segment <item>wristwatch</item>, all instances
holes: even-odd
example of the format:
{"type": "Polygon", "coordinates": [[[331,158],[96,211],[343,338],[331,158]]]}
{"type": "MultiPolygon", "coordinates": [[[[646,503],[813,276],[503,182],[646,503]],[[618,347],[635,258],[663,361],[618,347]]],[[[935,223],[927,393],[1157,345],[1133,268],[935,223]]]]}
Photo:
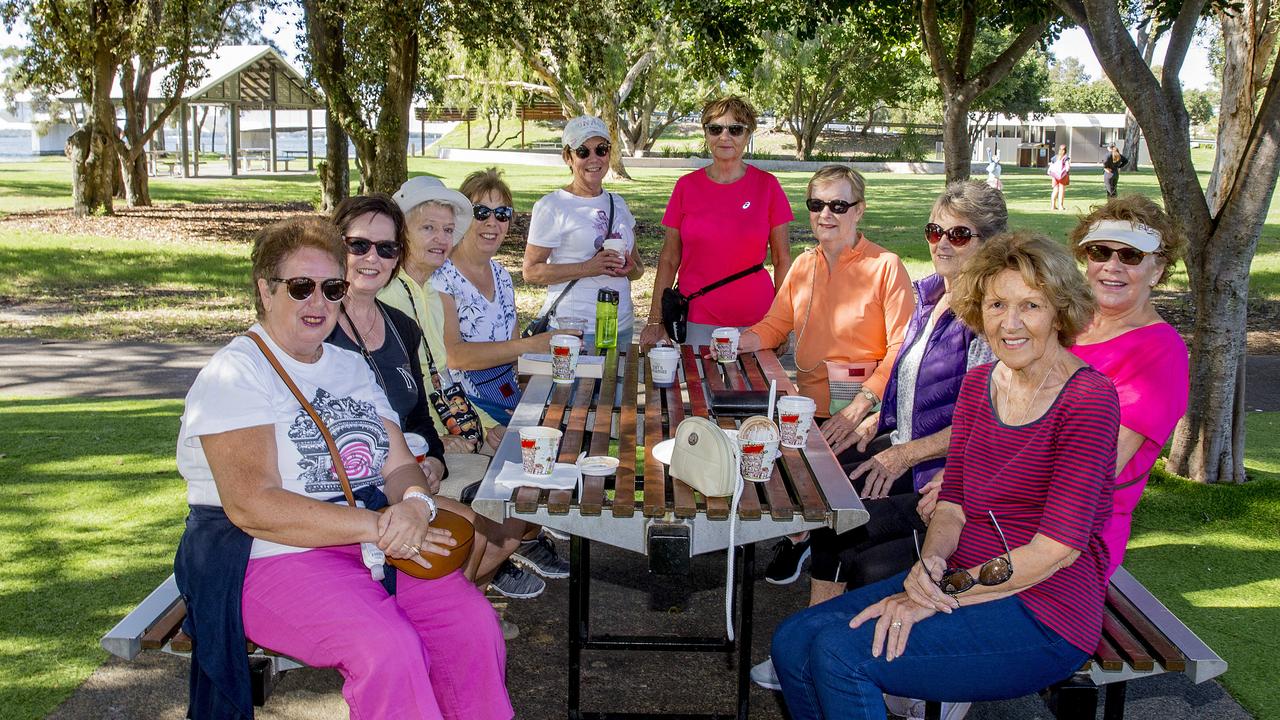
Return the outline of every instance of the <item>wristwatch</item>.
{"type": "Polygon", "coordinates": [[[871,408],[870,412],[877,412],[880,408],[880,399],[871,390],[863,389],[858,393],[861,397],[867,400],[871,403],[871,408]]]}
{"type": "Polygon", "coordinates": [[[429,521],[434,521],[437,515],[437,505],[434,499],[424,493],[415,491],[407,493],[403,496],[402,501],[414,498],[420,499],[428,505],[430,514],[429,521]]]}

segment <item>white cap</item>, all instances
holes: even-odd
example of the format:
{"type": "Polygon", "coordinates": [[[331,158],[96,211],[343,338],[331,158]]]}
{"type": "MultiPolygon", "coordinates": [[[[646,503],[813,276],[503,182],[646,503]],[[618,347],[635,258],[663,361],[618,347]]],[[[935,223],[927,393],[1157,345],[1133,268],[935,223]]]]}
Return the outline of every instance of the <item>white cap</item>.
{"type": "Polygon", "coordinates": [[[1161,245],[1161,236],[1158,231],[1145,224],[1121,220],[1101,220],[1094,224],[1078,245],[1082,246],[1092,242],[1103,241],[1112,241],[1122,243],[1148,253],[1158,251],[1161,245]]]}
{"type": "Polygon", "coordinates": [[[563,145],[570,148],[576,148],[581,146],[589,139],[593,137],[600,137],[608,141],[611,136],[604,122],[598,117],[583,115],[572,119],[567,122],[563,134],[563,145]]]}
{"type": "Polygon", "coordinates": [[[455,210],[455,227],[453,245],[457,245],[472,222],[473,214],[472,204],[462,193],[448,188],[437,178],[423,175],[410,178],[394,193],[393,198],[404,213],[408,215],[412,209],[429,200],[443,201],[453,205],[455,210]]]}

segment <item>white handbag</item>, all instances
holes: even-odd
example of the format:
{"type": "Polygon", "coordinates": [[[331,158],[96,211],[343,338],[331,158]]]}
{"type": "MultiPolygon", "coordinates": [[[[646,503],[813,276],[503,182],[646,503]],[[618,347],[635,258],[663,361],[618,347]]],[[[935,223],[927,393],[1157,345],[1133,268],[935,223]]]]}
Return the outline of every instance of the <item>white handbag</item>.
{"type": "Polygon", "coordinates": [[[706,418],[693,416],[685,419],[678,425],[671,459],[670,472],[673,477],[682,481],[705,496],[714,497],[732,496],[740,485],[736,444],[713,422],[706,418]]]}

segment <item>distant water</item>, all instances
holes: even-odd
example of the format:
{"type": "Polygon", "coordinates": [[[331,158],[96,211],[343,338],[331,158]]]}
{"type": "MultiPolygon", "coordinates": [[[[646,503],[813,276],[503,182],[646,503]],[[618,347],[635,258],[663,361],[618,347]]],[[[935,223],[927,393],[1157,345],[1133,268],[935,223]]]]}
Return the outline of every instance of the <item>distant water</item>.
{"type": "MultiPolygon", "coordinates": [[[[24,131],[0,131],[0,162],[28,161],[39,156],[32,153],[30,133],[24,131]]],[[[277,146],[280,151],[296,151],[305,152],[307,145],[306,131],[278,133],[277,146]]],[[[325,152],[326,138],[324,132],[316,132],[313,138],[314,155],[321,158],[325,152]]],[[[226,138],[224,133],[220,133],[216,136],[215,152],[226,153],[226,138]]],[[[166,135],[167,147],[174,153],[177,149],[177,137],[171,132],[166,135]]],[[[214,143],[215,139],[210,133],[204,133],[202,147],[206,153],[214,143]]],[[[411,145],[417,150],[418,137],[415,133],[411,138],[411,145]]],[[[353,144],[348,143],[348,154],[354,158],[355,152],[353,144]]],[[[425,141],[429,144],[439,137],[438,136],[427,135],[425,141]]]]}

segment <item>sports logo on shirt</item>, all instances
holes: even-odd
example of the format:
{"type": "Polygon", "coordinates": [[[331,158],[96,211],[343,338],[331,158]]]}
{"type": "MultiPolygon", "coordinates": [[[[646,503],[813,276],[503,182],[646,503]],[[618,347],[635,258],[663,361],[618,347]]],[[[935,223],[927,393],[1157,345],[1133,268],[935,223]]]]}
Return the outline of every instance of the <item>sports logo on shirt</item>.
{"type": "MultiPolygon", "coordinates": [[[[350,397],[335,398],[322,388],[317,390],[311,403],[334,437],[339,449],[339,453],[353,490],[372,484],[379,487],[384,483],[380,472],[389,454],[389,438],[373,404],[350,397]]],[[[312,418],[300,407],[287,434],[299,455],[299,477],[307,494],[329,494],[341,492],[342,488],[323,437],[312,418]]]]}
{"type": "Polygon", "coordinates": [[[750,206],[751,205],[751,201],[746,201],[742,206],[742,210],[747,210],[750,206]]]}

